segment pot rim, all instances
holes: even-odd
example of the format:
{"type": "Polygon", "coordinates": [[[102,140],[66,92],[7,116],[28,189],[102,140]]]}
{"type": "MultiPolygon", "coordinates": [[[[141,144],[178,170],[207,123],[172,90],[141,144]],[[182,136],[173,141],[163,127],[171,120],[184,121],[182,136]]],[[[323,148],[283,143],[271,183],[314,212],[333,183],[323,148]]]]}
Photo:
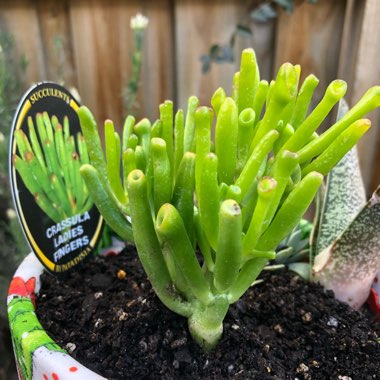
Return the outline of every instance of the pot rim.
{"type": "Polygon", "coordinates": [[[40,277],[44,270],[43,266],[36,257],[33,252],[26,256],[17,269],[11,281],[8,292],[7,301],[8,318],[12,337],[13,348],[15,357],[19,380],[35,379],[72,380],[82,380],[86,378],[93,380],[105,380],[107,379],[90,370],[71,357],[67,351],[54,342],[54,341],[43,328],[38,319],[35,312],[35,300],[40,288],[40,277]]]}

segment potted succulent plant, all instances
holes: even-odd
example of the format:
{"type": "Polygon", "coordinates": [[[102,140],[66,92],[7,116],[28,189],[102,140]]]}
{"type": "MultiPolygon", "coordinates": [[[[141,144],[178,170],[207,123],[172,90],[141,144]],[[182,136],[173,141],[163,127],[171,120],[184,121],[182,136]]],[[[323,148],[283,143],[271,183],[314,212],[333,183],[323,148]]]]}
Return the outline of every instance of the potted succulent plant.
{"type": "MultiPolygon", "coordinates": [[[[90,161],[80,169],[92,199],[108,224],[119,237],[136,245],[138,256],[155,293],[166,308],[186,319],[191,336],[204,352],[212,352],[223,336],[223,322],[232,304],[238,304],[262,271],[275,261],[295,261],[290,241],[304,241],[294,231],[323,183],[323,179],[346,155],[372,124],[362,116],[380,105],[380,87],[371,88],[358,103],[325,132],[318,136],[316,131],[335,105],[344,97],[347,87],[344,81],[336,80],[329,85],[320,103],[308,114],[309,104],[318,81],[314,75],[309,75],[299,89],[300,67],[287,63],[281,66],[275,80],[270,83],[260,79],[254,51],[247,49],[243,51],[240,72],[234,76],[231,98],[220,87],[211,98],[212,109],[199,106],[197,97],[190,97],[186,116],[181,109],[174,114],[173,103],[168,100],[160,106],[160,119],[152,124],[145,118],[136,124],[133,117],[127,117],[121,137],[117,134],[111,121],[105,121],[105,156],[103,152],[96,122],[87,107],[81,107],[78,111],[90,161]],[[215,115],[215,144],[210,140],[215,115]],[[285,240],[287,249],[280,249],[285,240]]],[[[33,278],[38,279],[38,273],[25,273],[26,267],[33,267],[23,263],[12,283],[8,302],[13,338],[21,376],[32,379],[36,374],[55,379],[83,378],[86,369],[75,364],[45,333],[35,317],[32,303],[28,300],[35,290],[33,278]],[[58,373],[51,367],[41,367],[41,350],[47,355],[51,349],[57,357],[64,357],[58,373]],[[32,319],[24,330],[17,321],[21,309],[32,319]],[[37,331],[42,335],[40,340],[30,337],[34,344],[27,341],[28,337],[37,331]]],[[[378,254],[373,248],[376,243],[376,223],[371,222],[370,257],[348,260],[344,237],[359,231],[347,216],[333,234],[321,234],[330,213],[329,202],[324,202],[318,228],[311,246],[313,254],[309,267],[316,263],[312,276],[333,290],[347,272],[347,266],[338,264],[349,261],[366,270],[367,286],[360,303],[364,302],[379,264],[378,254]]],[[[377,199],[373,199],[357,217],[362,222],[374,217],[373,210],[377,210],[377,199]]],[[[306,263],[292,267],[304,273],[306,263]]],[[[101,329],[103,321],[98,319],[95,327],[101,329]]],[[[364,205],[360,198],[355,213],[364,205]]],[[[377,344],[372,336],[370,344],[372,348],[377,344]]],[[[326,189],[334,188],[332,178],[326,189]]],[[[121,321],[128,317],[121,313],[118,317],[121,321]]],[[[119,272],[121,280],[127,273],[119,272]]],[[[301,366],[299,372],[308,372],[301,366]]],[[[355,252],[364,247],[357,245],[355,252]]],[[[152,373],[150,378],[161,377],[152,373]]]]}

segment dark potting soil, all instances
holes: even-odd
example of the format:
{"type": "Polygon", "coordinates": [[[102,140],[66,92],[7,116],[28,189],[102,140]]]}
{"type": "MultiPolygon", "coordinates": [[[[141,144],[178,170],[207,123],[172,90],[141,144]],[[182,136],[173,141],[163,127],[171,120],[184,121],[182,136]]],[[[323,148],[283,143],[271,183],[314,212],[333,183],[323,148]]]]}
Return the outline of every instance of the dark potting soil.
{"type": "Polygon", "coordinates": [[[223,339],[213,352],[206,356],[192,340],[187,329],[187,321],[166,309],[157,299],[141,268],[133,248],[129,247],[119,256],[105,258],[99,257],[86,263],[80,270],[70,273],[67,279],[60,281],[48,274],[43,275],[37,310],[38,317],[53,339],[70,352],[73,357],[94,371],[109,379],[193,379],[313,379],[338,379],[343,380],[380,379],[380,328],[366,311],[360,313],[335,300],[331,292],[326,292],[317,284],[307,283],[289,272],[266,273],[262,284],[251,288],[240,301],[231,306],[225,319],[223,339]]]}

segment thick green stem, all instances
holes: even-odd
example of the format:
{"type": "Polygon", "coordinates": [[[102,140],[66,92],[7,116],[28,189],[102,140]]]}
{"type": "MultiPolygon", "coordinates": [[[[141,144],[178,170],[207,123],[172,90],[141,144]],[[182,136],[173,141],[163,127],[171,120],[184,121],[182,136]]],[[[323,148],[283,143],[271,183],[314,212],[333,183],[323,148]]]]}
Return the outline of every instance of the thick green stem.
{"type": "Polygon", "coordinates": [[[252,139],[255,120],[255,113],[252,108],[245,108],[240,114],[238,120],[238,133],[237,154],[238,158],[237,167],[237,172],[239,175],[243,168],[248,158],[249,151],[250,145],[252,139]]]}
{"type": "Polygon", "coordinates": [[[258,122],[260,119],[267,95],[269,86],[268,82],[265,80],[261,80],[258,85],[258,86],[255,97],[254,98],[252,107],[254,111],[256,116],[254,125],[256,126],[258,122]]]}
{"type": "Polygon", "coordinates": [[[185,123],[183,110],[179,109],[175,115],[174,130],[174,167],[173,178],[176,179],[178,171],[182,158],[184,154],[184,123],[185,123]]]}
{"type": "Polygon", "coordinates": [[[223,333],[223,321],[228,310],[229,304],[227,297],[223,295],[215,297],[214,301],[206,306],[198,302],[193,305],[193,312],[188,322],[190,332],[196,342],[206,351],[210,351],[217,344],[223,333]]]}
{"type": "Polygon", "coordinates": [[[214,110],[216,116],[217,115],[218,115],[220,109],[226,98],[226,96],[225,92],[223,88],[219,87],[214,93],[211,99],[211,104],[214,110]]]}
{"type": "Polygon", "coordinates": [[[175,292],[167,266],[161,251],[160,245],[155,230],[148,199],[147,190],[147,181],[145,176],[141,170],[134,170],[129,174],[127,182],[128,193],[130,201],[130,211],[132,223],[133,234],[139,257],[146,273],[157,295],[164,304],[171,310],[183,316],[188,317],[191,315],[191,305],[181,299],[179,295],[175,292]]]}
{"type": "MultiPolygon", "coordinates": [[[[157,216],[155,227],[162,247],[170,252],[170,256],[174,258],[176,265],[180,270],[187,283],[192,294],[201,302],[206,305],[212,301],[212,295],[210,291],[209,285],[205,278],[191,242],[190,241],[181,217],[175,207],[170,204],[164,204],[160,209],[157,216]]],[[[189,299],[192,296],[187,295],[189,299]]]]}

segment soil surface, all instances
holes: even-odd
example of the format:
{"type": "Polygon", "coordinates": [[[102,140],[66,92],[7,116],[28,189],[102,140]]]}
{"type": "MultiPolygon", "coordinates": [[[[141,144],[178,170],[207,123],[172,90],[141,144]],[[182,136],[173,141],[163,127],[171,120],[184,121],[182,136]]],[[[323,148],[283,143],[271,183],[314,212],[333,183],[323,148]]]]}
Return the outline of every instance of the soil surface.
{"type": "Polygon", "coordinates": [[[324,292],[319,285],[305,282],[291,273],[286,271],[263,275],[265,282],[250,289],[241,300],[231,306],[225,320],[223,338],[215,350],[207,355],[202,352],[189,336],[186,319],[178,316],[168,310],[159,302],[141,269],[133,248],[129,246],[123,254],[105,259],[100,257],[86,263],[79,271],[72,272],[63,282],[48,274],[43,275],[37,310],[38,317],[53,339],[80,362],[108,379],[219,379],[313,379],[334,379],[345,380],[380,379],[380,328],[366,311],[360,313],[335,300],[331,292],[324,292]]]}

